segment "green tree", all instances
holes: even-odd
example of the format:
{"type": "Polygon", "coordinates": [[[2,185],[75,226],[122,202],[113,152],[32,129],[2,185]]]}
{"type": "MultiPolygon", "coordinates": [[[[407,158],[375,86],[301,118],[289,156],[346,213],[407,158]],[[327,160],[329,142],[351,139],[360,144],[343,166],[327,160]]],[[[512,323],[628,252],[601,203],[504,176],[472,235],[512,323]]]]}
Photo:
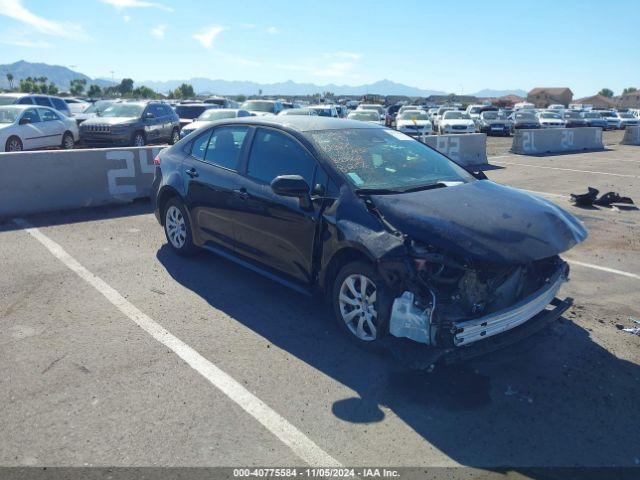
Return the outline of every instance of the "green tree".
{"type": "Polygon", "coordinates": [[[246,101],[246,96],[244,95],[238,95],[233,99],[237,102],[242,103],[246,101]]]}
{"type": "Polygon", "coordinates": [[[614,94],[614,93],[611,89],[607,88],[603,88],[598,94],[608,98],[612,98],[614,94]]]}
{"type": "Polygon", "coordinates": [[[128,78],[123,78],[121,82],[118,87],[117,86],[119,92],[124,96],[132,93],[133,89],[134,82],[132,79],[128,78]]]}
{"type": "Polygon", "coordinates": [[[623,90],[622,95],[625,95],[629,93],[636,92],[637,90],[637,88],[635,87],[628,87],[623,90]]]}
{"type": "Polygon", "coordinates": [[[87,95],[92,98],[98,97],[102,95],[102,89],[97,85],[93,84],[91,85],[90,85],[88,90],[87,95]]]}
{"type": "Polygon", "coordinates": [[[175,98],[190,98],[195,96],[195,93],[192,85],[184,83],[183,83],[173,92],[175,98]]]}
{"type": "Polygon", "coordinates": [[[85,89],[86,83],[86,79],[74,79],[70,81],[70,88],[69,90],[72,95],[77,96],[82,95],[85,89]]]}
{"type": "Polygon", "coordinates": [[[28,78],[20,79],[19,84],[19,88],[20,92],[25,93],[31,93],[36,91],[36,85],[34,81],[31,77],[26,77],[28,78]]]}
{"type": "Polygon", "coordinates": [[[13,90],[14,87],[13,82],[14,78],[13,74],[7,72],[6,77],[9,84],[10,89],[13,90]]]}
{"type": "Polygon", "coordinates": [[[57,95],[59,92],[59,90],[57,86],[52,82],[50,82],[47,88],[47,91],[42,93],[46,93],[50,95],[57,95]]]}
{"type": "Polygon", "coordinates": [[[148,87],[144,86],[141,86],[136,88],[132,92],[135,97],[140,98],[155,98],[157,93],[148,87]]]}

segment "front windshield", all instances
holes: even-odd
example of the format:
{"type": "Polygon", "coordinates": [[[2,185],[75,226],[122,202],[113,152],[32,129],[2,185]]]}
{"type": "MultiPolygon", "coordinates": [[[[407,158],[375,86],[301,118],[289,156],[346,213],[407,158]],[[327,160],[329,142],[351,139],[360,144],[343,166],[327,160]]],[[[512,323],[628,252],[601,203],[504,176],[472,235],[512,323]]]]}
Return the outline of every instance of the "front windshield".
{"type": "Polygon", "coordinates": [[[482,107],[472,107],[469,112],[470,113],[479,113],[481,111],[482,107]]]}
{"type": "Polygon", "coordinates": [[[211,121],[228,118],[235,118],[237,113],[233,110],[228,110],[208,109],[203,112],[198,118],[198,120],[203,121],[211,121]]]}
{"type": "Polygon", "coordinates": [[[270,113],[275,113],[275,105],[273,102],[265,101],[251,100],[243,103],[241,108],[252,111],[256,111],[270,113]]]}
{"type": "Polygon", "coordinates": [[[312,110],[314,110],[319,116],[326,117],[331,117],[333,116],[331,108],[319,107],[313,107],[312,110]]]}
{"type": "Polygon", "coordinates": [[[144,109],[144,105],[122,103],[118,103],[108,107],[102,112],[101,117],[140,117],[144,109]]]}
{"type": "Polygon", "coordinates": [[[393,130],[372,128],[350,128],[344,129],[313,131],[308,133],[318,150],[326,155],[331,162],[359,189],[388,190],[400,191],[417,187],[432,185],[441,182],[469,182],[475,180],[470,174],[438,152],[404,134],[393,130]]]}
{"type": "Polygon", "coordinates": [[[288,109],[281,112],[280,115],[292,115],[305,116],[309,116],[318,115],[316,114],[318,113],[311,109],[307,108],[295,108],[291,109],[288,109]]]}
{"type": "Polygon", "coordinates": [[[505,119],[507,117],[503,114],[505,113],[501,113],[494,111],[486,111],[482,113],[481,112],[481,117],[486,120],[505,119]]]}
{"type": "Polygon", "coordinates": [[[464,119],[470,119],[470,116],[464,112],[456,111],[447,111],[446,113],[445,111],[443,118],[448,120],[457,119],[455,120],[464,119]]]}
{"type": "Polygon", "coordinates": [[[20,109],[12,108],[0,108],[0,124],[7,124],[14,123],[17,117],[21,111],[20,109]]]}
{"type": "Polygon", "coordinates": [[[549,119],[559,119],[563,118],[558,114],[554,113],[550,113],[546,112],[548,113],[540,113],[540,118],[549,119]]]}
{"type": "Polygon", "coordinates": [[[618,114],[620,118],[635,118],[634,116],[628,113],[620,113],[618,114]]]}
{"type": "Polygon", "coordinates": [[[379,121],[379,116],[377,112],[371,111],[357,111],[349,114],[348,119],[363,121],[379,121]]]}
{"type": "Polygon", "coordinates": [[[111,105],[115,102],[107,101],[97,101],[86,108],[82,113],[100,113],[110,105],[111,105]]]}
{"type": "Polygon", "coordinates": [[[565,112],[565,118],[580,118],[580,114],[577,112],[565,112]]]}
{"type": "Polygon", "coordinates": [[[418,111],[410,111],[410,110],[402,113],[399,117],[400,119],[405,120],[428,120],[428,116],[426,113],[418,111]]]}
{"type": "Polygon", "coordinates": [[[602,118],[602,116],[598,113],[585,113],[583,114],[585,118],[602,118]]]}
{"type": "Polygon", "coordinates": [[[536,118],[534,114],[530,113],[516,113],[515,116],[516,119],[521,120],[536,120],[536,118]]]}
{"type": "Polygon", "coordinates": [[[383,113],[384,109],[382,106],[376,105],[368,105],[364,104],[359,106],[358,110],[374,110],[378,112],[379,114],[383,113]]]}

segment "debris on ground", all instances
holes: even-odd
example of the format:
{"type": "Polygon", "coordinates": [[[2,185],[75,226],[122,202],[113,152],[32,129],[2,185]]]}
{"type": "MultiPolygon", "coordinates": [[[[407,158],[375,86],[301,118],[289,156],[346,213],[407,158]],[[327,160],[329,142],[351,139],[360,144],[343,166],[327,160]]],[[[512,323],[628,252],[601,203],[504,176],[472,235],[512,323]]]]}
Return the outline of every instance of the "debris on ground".
{"type": "MultiPolygon", "coordinates": [[[[622,324],[617,323],[616,325],[615,325],[617,329],[625,332],[640,336],[640,327],[633,327],[629,328],[622,324]]],[[[629,316],[628,320],[632,322],[640,325],[640,320],[637,319],[633,317],[629,316]]]]}
{"type": "Polygon", "coordinates": [[[579,194],[570,194],[571,200],[576,206],[585,207],[594,206],[592,205],[614,208],[615,205],[635,205],[633,201],[630,197],[626,197],[620,196],[620,194],[616,192],[607,192],[598,198],[599,190],[589,186],[587,193],[579,194]]]}

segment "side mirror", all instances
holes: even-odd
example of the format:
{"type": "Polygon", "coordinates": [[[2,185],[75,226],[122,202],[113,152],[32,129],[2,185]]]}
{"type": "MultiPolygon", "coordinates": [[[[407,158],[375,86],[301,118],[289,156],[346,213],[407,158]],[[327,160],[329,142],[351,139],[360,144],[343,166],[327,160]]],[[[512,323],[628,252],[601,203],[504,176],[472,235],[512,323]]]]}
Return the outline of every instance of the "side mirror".
{"type": "Polygon", "coordinates": [[[271,183],[271,189],[275,194],[287,197],[294,197],[300,199],[300,203],[302,207],[307,208],[310,206],[310,188],[306,181],[299,175],[282,175],[275,178],[271,183]]]}
{"type": "Polygon", "coordinates": [[[19,125],[23,125],[30,124],[31,122],[29,118],[21,118],[19,122],[19,125]]]}

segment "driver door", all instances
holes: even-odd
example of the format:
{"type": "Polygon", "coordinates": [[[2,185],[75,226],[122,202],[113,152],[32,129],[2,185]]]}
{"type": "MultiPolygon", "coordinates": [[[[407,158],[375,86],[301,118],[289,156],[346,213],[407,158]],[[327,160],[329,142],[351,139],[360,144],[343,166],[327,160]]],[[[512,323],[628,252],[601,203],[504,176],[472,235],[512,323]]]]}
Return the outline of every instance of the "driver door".
{"type": "MultiPolygon", "coordinates": [[[[315,159],[295,138],[278,130],[266,128],[258,128],[255,133],[248,159],[246,175],[240,178],[240,187],[236,193],[241,206],[234,217],[235,223],[236,249],[238,253],[305,283],[309,283],[312,270],[313,252],[316,231],[319,219],[320,207],[313,202],[306,208],[302,207],[299,199],[277,195],[272,191],[270,184],[275,177],[282,175],[301,175],[311,187],[322,172],[315,159]]],[[[325,186],[327,178],[325,174],[321,182],[325,186]]]]}
{"type": "Polygon", "coordinates": [[[18,132],[23,144],[23,149],[28,150],[40,148],[44,147],[46,144],[46,134],[42,126],[42,122],[35,107],[25,110],[20,119],[28,119],[29,123],[18,126],[18,132]]]}

